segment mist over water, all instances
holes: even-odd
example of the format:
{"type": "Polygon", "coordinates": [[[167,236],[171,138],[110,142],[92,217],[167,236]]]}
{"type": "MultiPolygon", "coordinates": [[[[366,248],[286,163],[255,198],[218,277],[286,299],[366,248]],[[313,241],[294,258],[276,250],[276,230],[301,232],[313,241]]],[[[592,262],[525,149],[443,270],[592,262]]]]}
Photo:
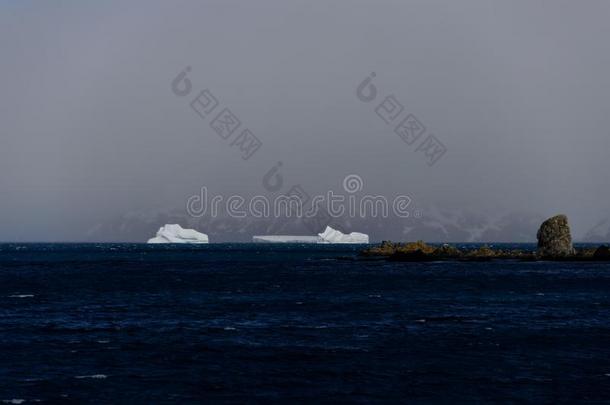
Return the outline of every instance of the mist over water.
{"type": "MultiPolygon", "coordinates": [[[[2,55],[0,110],[0,185],[0,241],[143,240],[172,217],[187,226],[186,201],[204,186],[220,195],[275,195],[300,184],[310,195],[341,189],[344,177],[354,173],[364,180],[362,192],[374,195],[409,195],[423,215],[396,223],[380,219],[339,221],[345,231],[367,231],[374,239],[399,238],[435,240],[486,239],[523,241],[545,216],[567,213],[576,239],[585,239],[592,227],[609,216],[609,159],[610,51],[606,33],[610,4],[603,1],[576,2],[390,1],[283,2],[267,1],[108,2],[97,4],[66,1],[46,4],[27,1],[5,1],[0,7],[0,40],[2,55]],[[375,110],[390,95],[405,108],[399,119],[412,113],[427,130],[421,141],[409,146],[375,110]],[[236,134],[224,140],[210,124],[222,108],[228,108],[242,123],[236,134]],[[431,167],[417,146],[428,135],[435,135],[448,151],[431,167]],[[205,88],[218,99],[219,108],[204,120],[189,104],[205,88]],[[247,127],[263,144],[247,161],[234,141],[238,132],[247,127]],[[172,81],[189,65],[192,93],[183,97],[172,92],[172,81]],[[372,73],[378,97],[368,104],[357,97],[357,87],[372,73]],[[280,161],[283,183],[280,190],[271,192],[262,183],[266,174],[280,161]]],[[[255,230],[303,232],[300,226],[264,224],[255,230]]],[[[217,236],[224,239],[233,228],[217,236]]]]}

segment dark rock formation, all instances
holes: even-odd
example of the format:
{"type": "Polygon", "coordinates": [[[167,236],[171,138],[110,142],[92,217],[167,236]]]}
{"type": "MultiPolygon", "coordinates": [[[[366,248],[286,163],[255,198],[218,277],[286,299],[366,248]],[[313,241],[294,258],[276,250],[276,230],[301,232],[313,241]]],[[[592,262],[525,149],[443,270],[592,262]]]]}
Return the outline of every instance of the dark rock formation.
{"type": "Polygon", "coordinates": [[[453,260],[470,262],[496,260],[510,260],[529,261],[546,260],[576,262],[586,262],[597,261],[610,262],[610,249],[607,245],[597,248],[587,247],[576,250],[573,246],[568,221],[566,215],[558,215],[543,222],[538,231],[538,247],[536,251],[528,250],[508,249],[504,250],[485,245],[480,247],[463,248],[459,249],[454,246],[446,244],[439,246],[429,245],[422,241],[407,243],[394,243],[386,240],[380,245],[371,247],[361,252],[362,256],[382,258],[393,261],[418,262],[440,261],[453,260]]]}
{"type": "Polygon", "coordinates": [[[458,249],[450,245],[446,244],[445,244],[435,250],[432,254],[434,257],[441,258],[446,258],[450,259],[454,258],[458,258],[462,256],[462,252],[458,249]]]}
{"type": "Polygon", "coordinates": [[[435,247],[428,245],[422,241],[406,243],[395,243],[388,241],[383,241],[381,245],[369,248],[363,251],[362,254],[366,256],[390,256],[396,253],[405,254],[420,252],[426,255],[433,253],[436,249],[435,247]]]}
{"type": "Polygon", "coordinates": [[[485,245],[477,249],[471,251],[467,253],[467,257],[474,260],[483,261],[490,260],[495,257],[499,256],[501,252],[497,252],[492,250],[489,246],[485,245]]]}
{"type": "Polygon", "coordinates": [[[605,261],[610,260],[610,249],[609,247],[604,245],[605,246],[600,246],[593,254],[593,258],[596,260],[601,260],[605,261]]]}
{"type": "Polygon", "coordinates": [[[572,244],[571,234],[566,215],[557,215],[543,222],[537,234],[538,244],[538,248],[537,252],[538,256],[545,258],[562,258],[576,254],[572,244]]]}

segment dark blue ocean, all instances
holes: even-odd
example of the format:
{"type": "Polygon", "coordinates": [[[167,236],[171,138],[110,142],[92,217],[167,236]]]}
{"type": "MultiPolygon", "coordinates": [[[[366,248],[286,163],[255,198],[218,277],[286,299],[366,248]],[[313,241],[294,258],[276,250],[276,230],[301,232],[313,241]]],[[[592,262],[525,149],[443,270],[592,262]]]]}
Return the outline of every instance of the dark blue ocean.
{"type": "Polygon", "coordinates": [[[388,402],[439,403],[514,402],[547,403],[610,402],[610,263],[497,262],[396,263],[358,258],[359,247],[229,244],[199,246],[135,245],[12,245],[0,245],[0,400],[9,403],[372,403],[388,402]]]}

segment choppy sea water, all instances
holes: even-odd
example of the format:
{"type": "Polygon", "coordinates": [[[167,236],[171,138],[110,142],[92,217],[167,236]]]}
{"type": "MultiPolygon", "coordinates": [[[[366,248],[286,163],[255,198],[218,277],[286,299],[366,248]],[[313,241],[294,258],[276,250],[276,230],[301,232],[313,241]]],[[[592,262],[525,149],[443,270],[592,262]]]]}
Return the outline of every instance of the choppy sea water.
{"type": "Polygon", "coordinates": [[[610,263],[495,262],[477,263],[395,263],[357,258],[358,247],[228,244],[183,247],[118,244],[114,245],[0,245],[0,400],[9,403],[159,403],[220,402],[224,403],[437,402],[525,401],[530,402],[610,402],[610,263]]]}

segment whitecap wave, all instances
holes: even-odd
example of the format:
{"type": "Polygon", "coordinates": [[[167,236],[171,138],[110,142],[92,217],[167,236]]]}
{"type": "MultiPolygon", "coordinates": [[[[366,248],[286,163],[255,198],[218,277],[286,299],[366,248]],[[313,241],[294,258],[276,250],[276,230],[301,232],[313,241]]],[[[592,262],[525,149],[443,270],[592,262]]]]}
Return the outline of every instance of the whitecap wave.
{"type": "Polygon", "coordinates": [[[95,374],[93,375],[87,375],[79,376],[75,376],[76,379],[106,379],[107,377],[107,375],[101,374],[95,374]]]}

